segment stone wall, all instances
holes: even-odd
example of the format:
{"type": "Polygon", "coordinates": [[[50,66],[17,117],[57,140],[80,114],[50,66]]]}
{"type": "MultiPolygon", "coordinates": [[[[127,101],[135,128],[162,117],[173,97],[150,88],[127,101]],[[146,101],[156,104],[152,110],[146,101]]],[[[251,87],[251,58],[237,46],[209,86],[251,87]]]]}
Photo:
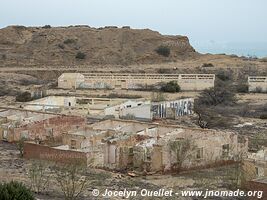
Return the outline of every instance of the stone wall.
{"type": "MultiPolygon", "coordinates": [[[[79,81],[79,88],[102,89],[138,89],[149,86],[156,86],[162,83],[165,83],[171,81],[177,81],[180,86],[182,90],[197,91],[203,90],[209,88],[214,87],[215,75],[213,74],[124,74],[92,73],[84,73],[84,82],[80,83],[79,81]]],[[[64,73],[58,80],[60,88],[66,88],[70,89],[75,87],[76,88],[73,77],[63,77],[64,73]]]]}
{"type": "Polygon", "coordinates": [[[251,76],[249,77],[248,78],[249,92],[267,92],[267,76],[251,76]]]}
{"type": "Polygon", "coordinates": [[[86,122],[84,118],[75,116],[58,116],[44,120],[36,122],[30,123],[20,127],[11,128],[7,130],[8,138],[7,140],[10,142],[19,141],[22,136],[26,138],[28,140],[36,140],[34,139],[44,140],[55,137],[58,137],[65,132],[84,126],[86,122]]]}
{"type": "Polygon", "coordinates": [[[53,148],[48,146],[44,146],[36,144],[30,143],[25,143],[24,146],[24,157],[27,159],[36,159],[52,161],[64,163],[81,162],[85,164],[87,164],[88,155],[86,153],[82,152],[67,150],[62,150],[53,148]]]}

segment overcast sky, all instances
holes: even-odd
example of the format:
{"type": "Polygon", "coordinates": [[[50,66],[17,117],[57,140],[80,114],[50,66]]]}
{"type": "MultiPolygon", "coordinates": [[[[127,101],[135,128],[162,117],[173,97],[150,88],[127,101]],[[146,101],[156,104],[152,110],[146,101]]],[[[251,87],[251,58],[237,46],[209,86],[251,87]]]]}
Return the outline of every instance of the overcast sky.
{"type": "Polygon", "coordinates": [[[55,26],[65,26],[79,24],[86,24],[90,26],[97,27],[109,25],[114,25],[119,26],[128,25],[134,28],[149,28],[158,31],[163,34],[180,35],[185,35],[189,37],[191,43],[198,51],[214,53],[233,53],[245,55],[249,54],[254,55],[263,56],[267,55],[267,0],[0,0],[0,28],[10,25],[40,26],[48,24],[55,26]]]}

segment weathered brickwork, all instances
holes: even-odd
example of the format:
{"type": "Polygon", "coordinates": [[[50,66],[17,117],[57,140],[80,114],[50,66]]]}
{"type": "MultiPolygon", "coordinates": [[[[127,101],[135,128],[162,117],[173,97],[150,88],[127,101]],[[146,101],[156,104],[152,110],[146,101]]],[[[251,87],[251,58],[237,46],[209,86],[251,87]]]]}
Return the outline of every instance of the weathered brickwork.
{"type": "Polygon", "coordinates": [[[85,119],[81,117],[71,116],[56,116],[51,118],[31,123],[26,124],[26,125],[16,127],[10,127],[1,131],[6,131],[7,136],[7,140],[8,142],[12,142],[20,140],[23,136],[26,140],[46,140],[46,139],[58,137],[65,132],[66,132],[72,129],[78,128],[82,126],[85,126],[85,119]]]}

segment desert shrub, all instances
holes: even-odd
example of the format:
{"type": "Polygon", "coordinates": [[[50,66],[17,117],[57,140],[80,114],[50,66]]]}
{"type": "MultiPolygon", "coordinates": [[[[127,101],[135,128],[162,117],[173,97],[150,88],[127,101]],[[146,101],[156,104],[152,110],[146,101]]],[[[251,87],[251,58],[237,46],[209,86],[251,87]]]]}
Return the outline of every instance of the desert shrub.
{"type": "Polygon", "coordinates": [[[198,117],[197,124],[202,128],[219,128],[217,127],[224,128],[230,126],[231,119],[229,115],[231,113],[227,107],[225,106],[231,106],[235,104],[237,100],[235,96],[235,94],[229,83],[218,80],[217,80],[214,88],[207,89],[201,92],[197,99],[195,101],[194,106],[194,110],[198,117]]]}
{"type": "Polygon", "coordinates": [[[170,48],[168,46],[164,46],[162,45],[158,47],[155,51],[160,55],[167,57],[170,55],[170,48]]]}
{"type": "Polygon", "coordinates": [[[159,102],[164,101],[167,99],[166,95],[162,92],[155,92],[157,93],[153,92],[151,96],[151,101],[155,102],[159,102]]]}
{"type": "Polygon", "coordinates": [[[216,106],[220,104],[227,105],[231,105],[235,103],[236,101],[235,93],[233,91],[229,85],[221,81],[218,81],[215,85],[215,87],[213,88],[203,90],[196,101],[197,101],[199,105],[214,106],[216,106]]]}
{"type": "Polygon", "coordinates": [[[58,47],[62,49],[64,49],[66,47],[62,44],[58,44],[58,47]]]}
{"type": "Polygon", "coordinates": [[[171,81],[167,83],[162,85],[160,90],[163,92],[167,92],[171,93],[180,92],[181,88],[180,87],[176,81],[171,81]]]}
{"type": "Polygon", "coordinates": [[[255,92],[258,93],[262,93],[262,88],[260,87],[256,87],[255,92]]]}
{"type": "Polygon", "coordinates": [[[27,102],[32,100],[31,93],[27,92],[25,92],[18,94],[16,97],[16,101],[21,102],[27,102]]]}
{"type": "Polygon", "coordinates": [[[123,94],[113,93],[108,94],[110,95],[103,95],[100,97],[106,98],[104,97],[109,98],[119,98],[132,99],[130,98],[134,99],[141,98],[143,97],[140,95],[123,94]]]}
{"type": "Polygon", "coordinates": [[[145,84],[146,85],[140,84],[139,84],[135,90],[142,91],[159,91],[159,90],[161,86],[155,85],[157,84],[153,85],[149,85],[145,84]]]}
{"type": "Polygon", "coordinates": [[[267,57],[265,57],[261,59],[260,62],[267,62],[267,57]]]}
{"type": "Polygon", "coordinates": [[[17,143],[17,147],[19,151],[19,154],[21,158],[24,156],[24,150],[25,138],[20,138],[20,139],[17,143]]]}
{"type": "Polygon", "coordinates": [[[81,52],[78,52],[75,57],[77,59],[85,59],[86,56],[87,55],[81,52]]]}
{"type": "Polygon", "coordinates": [[[248,93],[248,85],[243,83],[241,83],[236,86],[236,91],[239,93],[248,93]]]}
{"type": "Polygon", "coordinates": [[[260,119],[267,119],[267,114],[261,114],[260,117],[260,119]]]}
{"type": "Polygon", "coordinates": [[[215,66],[211,63],[203,63],[202,66],[204,68],[214,67],[215,66]]]}
{"type": "Polygon", "coordinates": [[[195,151],[196,147],[194,143],[188,139],[180,139],[172,141],[169,144],[171,152],[175,155],[176,158],[174,163],[172,163],[172,168],[177,171],[178,174],[180,172],[182,168],[184,163],[192,158],[194,153],[193,152],[195,151]]]}
{"type": "Polygon", "coordinates": [[[65,41],[64,39],[64,44],[68,44],[75,43],[75,39],[66,39],[65,41]]]}
{"type": "Polygon", "coordinates": [[[71,164],[59,165],[55,166],[54,169],[55,179],[59,187],[64,195],[64,199],[69,200],[73,200],[78,199],[81,194],[86,190],[86,185],[88,182],[88,176],[86,176],[87,170],[85,166],[77,161],[77,162],[71,164]]]}
{"type": "Polygon", "coordinates": [[[30,167],[28,172],[29,178],[31,181],[31,190],[35,192],[35,193],[39,193],[45,191],[49,185],[49,179],[51,178],[47,169],[48,169],[48,165],[42,161],[35,161],[37,162],[33,162],[30,167]]]}
{"type": "Polygon", "coordinates": [[[47,29],[51,28],[51,25],[46,25],[41,28],[43,28],[47,29]]]}
{"type": "Polygon", "coordinates": [[[3,86],[0,86],[0,97],[3,96],[7,95],[8,93],[9,95],[9,92],[7,88],[3,86]]]}
{"type": "Polygon", "coordinates": [[[0,199],[5,200],[34,200],[34,197],[30,190],[23,185],[24,184],[17,182],[13,181],[9,183],[6,183],[0,184],[0,199]]]}
{"type": "Polygon", "coordinates": [[[22,79],[20,82],[20,84],[24,86],[35,85],[40,85],[44,83],[42,80],[38,79],[22,79]]]}
{"type": "Polygon", "coordinates": [[[231,76],[230,73],[229,73],[225,71],[219,71],[216,75],[216,77],[223,81],[227,81],[231,80],[231,76]]]}
{"type": "Polygon", "coordinates": [[[172,70],[167,68],[161,68],[157,70],[158,73],[163,74],[168,74],[172,73],[172,70]]]}
{"type": "Polygon", "coordinates": [[[4,54],[1,56],[2,60],[6,60],[7,56],[4,54]]]}

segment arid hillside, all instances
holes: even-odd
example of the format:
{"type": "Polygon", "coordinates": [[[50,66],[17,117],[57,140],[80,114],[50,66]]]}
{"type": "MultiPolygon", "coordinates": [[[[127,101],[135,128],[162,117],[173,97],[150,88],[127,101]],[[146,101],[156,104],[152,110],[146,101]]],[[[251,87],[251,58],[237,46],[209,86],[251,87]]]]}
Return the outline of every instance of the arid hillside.
{"type": "Polygon", "coordinates": [[[40,27],[9,26],[0,30],[0,67],[17,66],[43,66],[48,65],[52,66],[59,65],[119,65],[142,64],[153,64],[170,62],[174,62],[178,60],[186,60],[198,57],[198,54],[190,44],[187,36],[166,36],[154,31],[147,29],[142,30],[132,29],[128,27],[119,28],[113,27],[97,28],[90,28],[89,26],[51,27],[50,26],[40,27]],[[168,47],[171,53],[168,56],[160,55],[155,50],[161,46],[168,47]]]}

